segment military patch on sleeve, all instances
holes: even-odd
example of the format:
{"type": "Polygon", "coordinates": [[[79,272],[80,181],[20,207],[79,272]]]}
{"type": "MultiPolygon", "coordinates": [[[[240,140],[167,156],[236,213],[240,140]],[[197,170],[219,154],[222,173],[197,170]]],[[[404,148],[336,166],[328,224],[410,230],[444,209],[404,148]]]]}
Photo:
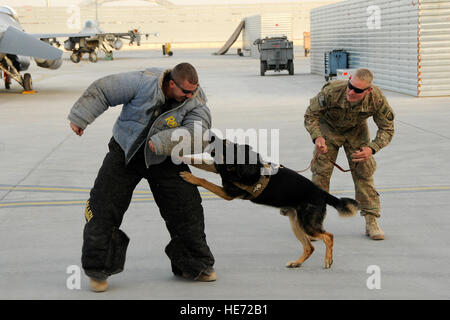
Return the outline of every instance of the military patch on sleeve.
{"type": "Polygon", "coordinates": [[[321,107],[325,107],[325,96],[324,94],[320,94],[318,97],[318,102],[321,107]]]}
{"type": "Polygon", "coordinates": [[[394,115],[393,113],[388,106],[384,106],[384,107],[381,111],[382,114],[390,121],[392,121],[394,119],[394,115]]]}

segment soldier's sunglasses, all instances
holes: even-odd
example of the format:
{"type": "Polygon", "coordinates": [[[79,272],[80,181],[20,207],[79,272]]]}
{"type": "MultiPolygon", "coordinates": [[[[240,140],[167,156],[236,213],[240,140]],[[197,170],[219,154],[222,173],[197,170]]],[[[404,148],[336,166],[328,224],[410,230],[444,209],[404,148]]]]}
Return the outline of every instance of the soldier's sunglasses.
{"type": "Polygon", "coordinates": [[[175,84],[185,95],[189,94],[194,95],[198,88],[198,84],[197,87],[193,90],[187,90],[182,87],[175,81],[171,75],[170,76],[170,80],[172,80],[175,84]]]}
{"type": "Polygon", "coordinates": [[[362,93],[368,89],[370,88],[370,86],[364,89],[361,89],[353,86],[350,82],[350,79],[348,82],[348,86],[349,90],[353,90],[354,92],[358,94],[362,93]]]}

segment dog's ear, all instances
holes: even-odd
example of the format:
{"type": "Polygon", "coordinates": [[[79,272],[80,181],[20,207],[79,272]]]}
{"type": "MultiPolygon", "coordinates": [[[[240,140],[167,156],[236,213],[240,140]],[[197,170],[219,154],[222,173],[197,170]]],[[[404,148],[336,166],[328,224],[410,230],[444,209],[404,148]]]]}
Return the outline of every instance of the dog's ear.
{"type": "Polygon", "coordinates": [[[213,158],[214,156],[214,151],[215,147],[214,143],[215,139],[215,136],[210,130],[209,133],[208,143],[205,148],[204,151],[204,152],[209,153],[213,158]]]}
{"type": "Polygon", "coordinates": [[[208,151],[212,157],[213,157],[216,164],[222,164],[224,163],[224,159],[223,159],[225,151],[226,140],[222,139],[215,135],[212,135],[211,137],[208,151]]]}
{"type": "Polygon", "coordinates": [[[216,136],[212,133],[211,132],[209,139],[209,143],[214,143],[215,139],[216,141],[216,136]]]}
{"type": "Polygon", "coordinates": [[[204,151],[208,153],[214,158],[217,152],[216,153],[216,149],[219,151],[221,147],[221,145],[220,144],[222,139],[221,139],[210,130],[209,133],[209,139],[208,137],[209,142],[204,151]]]}

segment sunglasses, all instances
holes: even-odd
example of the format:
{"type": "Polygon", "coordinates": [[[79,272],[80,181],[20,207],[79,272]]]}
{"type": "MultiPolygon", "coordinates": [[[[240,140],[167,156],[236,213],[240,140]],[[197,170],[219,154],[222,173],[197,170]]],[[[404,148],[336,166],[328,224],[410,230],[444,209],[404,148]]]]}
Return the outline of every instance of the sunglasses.
{"type": "Polygon", "coordinates": [[[170,80],[172,80],[175,84],[185,95],[189,94],[194,95],[198,88],[198,84],[197,87],[193,90],[187,90],[182,87],[175,81],[171,75],[170,76],[170,80]]]}
{"type": "Polygon", "coordinates": [[[348,86],[349,90],[353,90],[354,92],[358,94],[362,93],[368,89],[370,88],[370,86],[364,89],[361,89],[353,86],[350,82],[349,80],[348,82],[348,86]]]}

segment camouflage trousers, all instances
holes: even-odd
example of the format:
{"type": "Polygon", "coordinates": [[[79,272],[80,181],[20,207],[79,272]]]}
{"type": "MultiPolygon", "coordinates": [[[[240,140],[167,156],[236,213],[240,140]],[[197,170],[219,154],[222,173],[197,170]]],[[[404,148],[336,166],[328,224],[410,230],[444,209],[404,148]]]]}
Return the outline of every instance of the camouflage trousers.
{"type": "Polygon", "coordinates": [[[338,154],[339,148],[343,147],[347,157],[350,168],[355,189],[355,199],[359,202],[362,216],[370,214],[380,218],[380,201],[379,194],[376,190],[374,184],[373,176],[376,169],[376,162],[372,155],[368,160],[361,162],[353,162],[351,159],[351,154],[358,150],[360,147],[367,146],[370,141],[369,131],[367,122],[362,123],[361,125],[343,134],[337,132],[327,124],[321,121],[320,128],[327,145],[328,151],[326,154],[320,154],[313,163],[311,169],[313,174],[311,179],[316,185],[329,192],[330,181],[334,166],[329,160],[336,162],[338,154]]]}

